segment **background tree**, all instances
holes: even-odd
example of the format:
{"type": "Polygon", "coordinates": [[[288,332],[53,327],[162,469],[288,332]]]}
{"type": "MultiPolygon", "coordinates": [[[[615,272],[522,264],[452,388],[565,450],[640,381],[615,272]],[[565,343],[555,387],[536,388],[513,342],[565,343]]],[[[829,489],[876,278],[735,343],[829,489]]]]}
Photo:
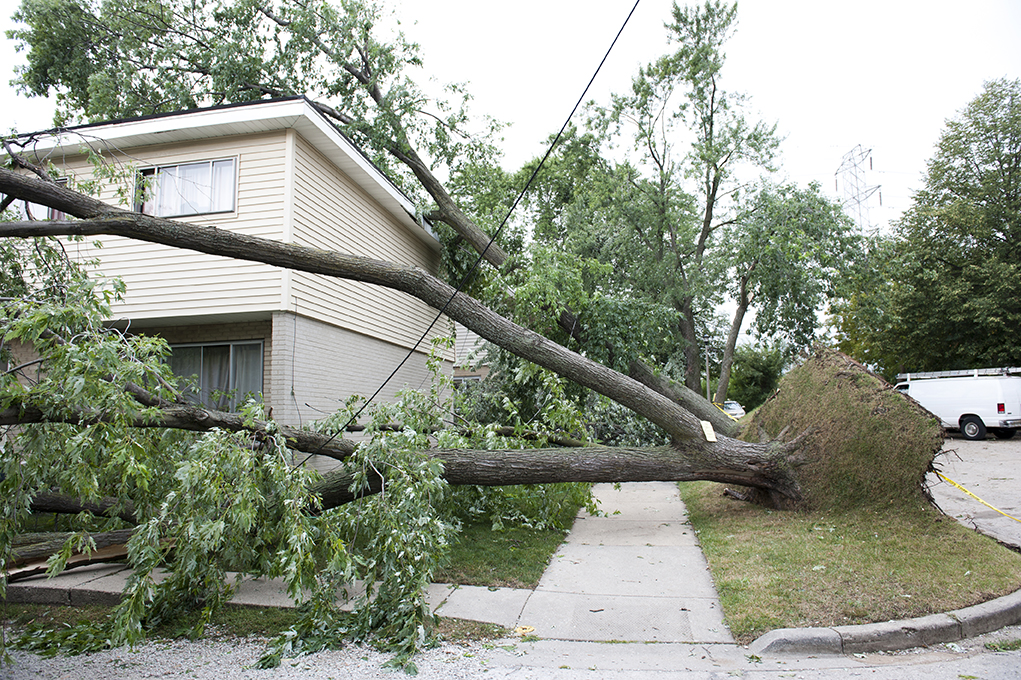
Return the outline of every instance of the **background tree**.
{"type": "Polygon", "coordinates": [[[859,274],[869,280],[884,278],[887,283],[856,292],[843,307],[839,320],[842,342],[859,357],[878,362],[887,373],[1017,365],[1021,360],[1021,350],[1015,340],[1021,327],[1021,81],[1004,79],[987,83],[984,91],[946,124],[933,158],[929,161],[923,189],[915,195],[912,206],[895,226],[894,239],[877,246],[869,263],[874,273],[859,274]]]}
{"type": "Polygon", "coordinates": [[[757,345],[740,345],[735,352],[735,358],[730,385],[729,396],[740,403],[749,412],[759,406],[776,391],[782,374],[788,362],[788,352],[781,344],[773,345],[759,344],[757,345]]]}
{"type": "Polygon", "coordinates": [[[669,314],[659,343],[649,363],[674,370],[688,388],[703,394],[702,380],[707,362],[717,378],[714,402],[725,400],[735,348],[749,310],[756,308],[756,333],[783,338],[792,348],[804,348],[813,340],[829,283],[853,242],[847,217],[814,186],[806,190],[762,182],[757,186],[742,184],[740,174],[771,169],[778,142],[774,126],[747,121],[745,97],[722,90],[723,47],[736,23],[736,6],[708,1],[704,6],[676,8],[668,31],[678,50],[639,70],[629,94],[614,96],[612,107],[596,111],[587,134],[572,133],[558,149],[554,163],[527,199],[534,214],[536,240],[610,265],[605,276],[589,278],[589,286],[605,295],[638,300],[669,314]],[[624,129],[632,133],[631,161],[616,163],[603,156],[624,129]],[[734,302],[735,314],[728,322],[717,317],[724,298],[734,302]]]}
{"type": "Polygon", "coordinates": [[[636,206],[623,224],[615,225],[622,240],[628,240],[629,267],[620,276],[631,276],[630,286],[676,310],[675,330],[684,358],[684,385],[698,391],[700,384],[700,346],[704,343],[698,320],[711,314],[722,298],[721,270],[712,255],[720,227],[734,218],[733,205],[728,203],[737,188],[735,170],[741,163],[769,169],[779,141],[773,124],[749,123],[744,114],[745,97],[725,91],[720,84],[725,57],[723,47],[736,25],[736,5],[713,0],[696,7],[673,7],[672,22],[667,25],[669,37],[679,46],[676,51],[641,69],[633,80],[631,93],[613,96],[613,103],[596,118],[602,133],[630,129],[637,170],[628,172],[630,198],[636,206]]]}
{"type": "Polygon", "coordinates": [[[747,209],[721,231],[719,253],[727,267],[728,294],[736,305],[719,368],[719,384],[713,400],[720,404],[727,398],[730,374],[738,339],[746,314],[754,306],[756,313],[752,328],[759,339],[772,339],[792,353],[806,349],[814,342],[820,322],[819,313],[828,300],[836,295],[838,281],[844,277],[850,261],[854,260],[860,243],[851,221],[838,204],[824,197],[815,183],[803,190],[791,185],[774,186],[763,181],[747,199],[747,209]]]}

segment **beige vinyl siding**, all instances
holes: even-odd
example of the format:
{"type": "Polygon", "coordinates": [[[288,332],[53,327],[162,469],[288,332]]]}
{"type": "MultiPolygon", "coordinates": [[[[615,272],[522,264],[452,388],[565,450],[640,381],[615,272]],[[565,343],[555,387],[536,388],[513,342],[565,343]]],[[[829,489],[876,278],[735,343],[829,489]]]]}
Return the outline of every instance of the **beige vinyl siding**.
{"type": "MultiPolygon", "coordinates": [[[[103,248],[97,248],[90,242],[71,246],[83,258],[99,258],[98,273],[120,276],[128,286],[125,300],[113,306],[114,318],[128,317],[139,320],[167,317],[265,313],[279,309],[283,276],[280,268],[208,255],[191,251],[117,237],[106,236],[99,239],[103,248]]],[[[178,144],[130,149],[112,155],[115,161],[133,164],[136,169],[198,161],[237,158],[237,187],[234,212],[174,218],[184,222],[215,226],[248,235],[282,240],[286,174],[286,131],[279,131],[250,136],[238,136],[178,144]]],[[[79,174],[88,172],[88,167],[79,159],[67,163],[79,174]]],[[[117,204],[114,188],[107,186],[102,196],[103,200],[117,204]]]]}
{"type": "MultiPolygon", "coordinates": [[[[409,230],[395,220],[373,199],[300,137],[296,135],[293,230],[295,243],[414,266],[422,267],[435,272],[440,256],[409,230]]],[[[406,348],[412,347],[435,317],[435,311],[415,298],[400,292],[359,282],[344,281],[294,271],[288,309],[406,348]]],[[[433,334],[448,334],[448,323],[444,318],[434,327],[433,334]]],[[[428,345],[418,349],[428,352],[428,345]]]]}

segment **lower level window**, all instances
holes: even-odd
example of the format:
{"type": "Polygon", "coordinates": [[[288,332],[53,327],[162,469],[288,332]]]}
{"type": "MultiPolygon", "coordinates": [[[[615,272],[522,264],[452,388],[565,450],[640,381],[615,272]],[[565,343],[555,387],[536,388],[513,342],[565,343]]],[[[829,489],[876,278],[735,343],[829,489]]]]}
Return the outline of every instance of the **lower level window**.
{"type": "Polygon", "coordinates": [[[173,345],[170,361],[171,368],[175,375],[191,379],[193,383],[186,396],[192,402],[211,409],[235,411],[249,394],[259,395],[262,391],[263,369],[263,347],[261,341],[224,343],[173,345]]]}

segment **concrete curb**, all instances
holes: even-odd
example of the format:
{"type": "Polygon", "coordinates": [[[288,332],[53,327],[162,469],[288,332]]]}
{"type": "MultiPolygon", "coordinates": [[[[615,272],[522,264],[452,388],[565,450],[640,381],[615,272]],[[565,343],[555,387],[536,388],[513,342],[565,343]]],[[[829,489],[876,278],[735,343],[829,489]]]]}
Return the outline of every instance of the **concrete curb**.
{"type": "Polygon", "coordinates": [[[976,636],[1021,622],[1021,589],[1011,594],[977,605],[945,613],[882,623],[822,628],[777,629],[763,635],[748,645],[751,653],[772,655],[783,654],[850,654],[885,651],[892,651],[955,641],[976,636]]]}

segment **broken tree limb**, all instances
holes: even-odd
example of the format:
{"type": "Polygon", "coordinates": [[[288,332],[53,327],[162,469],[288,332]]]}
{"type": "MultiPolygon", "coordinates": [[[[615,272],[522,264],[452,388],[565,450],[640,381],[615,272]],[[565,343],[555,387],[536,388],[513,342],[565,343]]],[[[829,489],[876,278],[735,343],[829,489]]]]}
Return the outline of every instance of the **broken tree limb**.
{"type": "Polygon", "coordinates": [[[63,494],[51,492],[43,492],[35,495],[30,505],[30,510],[35,513],[79,514],[85,512],[96,516],[117,517],[131,524],[136,524],[137,520],[133,503],[120,501],[114,498],[105,498],[97,502],[88,502],[63,494]]]}
{"type": "MultiPolygon", "coordinates": [[[[58,534],[51,539],[18,548],[6,566],[6,581],[11,582],[28,577],[46,573],[49,568],[48,561],[49,557],[59,552],[72,534],[58,534]]],[[[135,529],[123,529],[89,535],[95,546],[91,551],[73,554],[67,561],[64,570],[91,564],[108,562],[125,559],[127,555],[126,543],[135,529]]]]}
{"type": "MultiPolygon", "coordinates": [[[[130,425],[141,428],[168,428],[192,431],[207,431],[216,428],[237,432],[250,432],[255,436],[271,436],[273,429],[283,435],[289,448],[305,453],[322,455],[341,460],[353,454],[356,445],[350,439],[332,438],[327,435],[297,428],[276,424],[271,429],[266,421],[247,421],[238,414],[209,410],[193,406],[175,405],[160,409],[152,414],[139,414],[130,425]]],[[[111,421],[111,415],[96,411],[66,410],[59,413],[47,412],[31,404],[15,403],[10,407],[0,410],[0,425],[19,425],[48,422],[58,422],[75,425],[87,425],[111,421]]]]}

